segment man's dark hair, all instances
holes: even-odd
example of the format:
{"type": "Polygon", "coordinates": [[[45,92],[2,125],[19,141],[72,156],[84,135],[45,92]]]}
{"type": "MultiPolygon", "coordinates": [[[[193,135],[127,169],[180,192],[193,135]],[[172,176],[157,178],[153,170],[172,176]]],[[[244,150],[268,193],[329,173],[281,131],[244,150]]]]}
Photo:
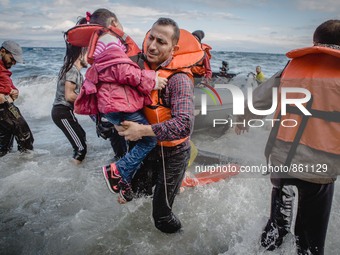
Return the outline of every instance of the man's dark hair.
{"type": "Polygon", "coordinates": [[[153,25],[153,26],[157,25],[164,26],[172,26],[174,31],[172,38],[172,41],[175,46],[178,43],[180,35],[180,30],[176,22],[170,18],[168,18],[160,17],[153,25]]]}
{"type": "Polygon", "coordinates": [[[314,43],[323,44],[327,44],[340,45],[340,20],[328,20],[317,27],[314,33],[313,39],[314,43]]]}

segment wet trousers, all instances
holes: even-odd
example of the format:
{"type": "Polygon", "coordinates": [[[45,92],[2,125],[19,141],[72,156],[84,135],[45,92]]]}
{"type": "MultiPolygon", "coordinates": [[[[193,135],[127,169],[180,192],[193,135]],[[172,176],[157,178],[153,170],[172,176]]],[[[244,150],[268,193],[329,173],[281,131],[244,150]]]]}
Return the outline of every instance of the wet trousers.
{"type": "Polygon", "coordinates": [[[6,154],[11,151],[13,144],[13,138],[15,138],[17,142],[19,151],[23,152],[27,150],[33,150],[33,144],[34,140],[33,135],[26,121],[21,114],[18,108],[13,103],[9,103],[5,102],[6,103],[0,104],[0,156],[4,156],[6,154]]]}
{"type": "Polygon", "coordinates": [[[156,149],[152,151],[144,162],[140,170],[133,180],[133,190],[138,193],[151,194],[151,187],[155,186],[153,197],[153,213],[152,211],[155,227],[161,231],[167,233],[173,233],[179,231],[181,228],[181,221],[172,213],[172,205],[181,185],[190,156],[190,148],[169,157],[164,157],[164,162],[165,168],[163,168],[163,164],[162,157],[159,152],[159,147],[156,147],[156,149]]]}
{"type": "MultiPolygon", "coordinates": [[[[270,221],[280,224],[288,223],[282,219],[283,217],[280,212],[285,211],[285,208],[277,208],[281,206],[285,207],[285,198],[290,197],[284,189],[290,185],[296,186],[298,191],[298,205],[295,226],[295,233],[298,250],[298,254],[308,254],[308,250],[314,255],[320,255],[324,254],[324,248],[331,208],[334,191],[334,183],[326,184],[319,184],[308,182],[294,178],[276,178],[272,175],[271,179],[272,185],[273,183],[271,214],[270,221]]],[[[279,226],[283,227],[287,229],[287,226],[279,226]]]]}
{"type": "Polygon", "coordinates": [[[81,161],[84,159],[87,152],[86,137],[86,133],[80,125],[73,112],[72,108],[62,105],[54,105],[51,114],[53,122],[58,126],[65,135],[71,144],[74,152],[73,157],[75,159],[81,161]]]}

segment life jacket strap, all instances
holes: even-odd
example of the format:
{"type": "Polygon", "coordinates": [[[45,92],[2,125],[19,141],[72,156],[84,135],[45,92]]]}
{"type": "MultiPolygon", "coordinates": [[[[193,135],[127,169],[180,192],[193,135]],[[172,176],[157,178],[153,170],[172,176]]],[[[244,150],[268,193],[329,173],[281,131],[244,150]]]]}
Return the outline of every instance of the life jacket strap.
{"type": "MultiPolygon", "coordinates": [[[[296,152],[297,147],[299,143],[308,121],[310,117],[315,117],[313,116],[307,115],[303,115],[301,111],[296,107],[289,107],[289,104],[287,107],[287,112],[302,115],[302,119],[289,151],[286,159],[284,165],[289,167],[294,156],[296,152]]],[[[269,157],[271,153],[278,133],[281,121],[282,116],[280,111],[277,117],[279,121],[275,122],[275,123],[270,133],[265,149],[265,154],[268,165],[269,159],[269,157]]],[[[311,112],[311,108],[313,100],[313,95],[309,101],[306,106],[307,110],[311,112]]]]}
{"type": "MultiPolygon", "coordinates": [[[[340,123],[340,112],[336,111],[328,112],[330,111],[323,111],[319,110],[311,109],[308,111],[312,114],[309,117],[322,119],[329,122],[333,122],[340,123]]],[[[287,112],[290,113],[299,115],[303,115],[301,111],[295,106],[287,105],[287,112]]]]}

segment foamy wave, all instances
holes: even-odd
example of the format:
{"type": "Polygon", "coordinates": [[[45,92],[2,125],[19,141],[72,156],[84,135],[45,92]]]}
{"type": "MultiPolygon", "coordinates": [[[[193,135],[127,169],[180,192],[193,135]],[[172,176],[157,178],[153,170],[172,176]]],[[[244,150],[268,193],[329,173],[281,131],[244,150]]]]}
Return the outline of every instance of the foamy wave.
{"type": "Polygon", "coordinates": [[[19,90],[19,97],[16,102],[16,104],[20,109],[24,117],[29,117],[37,119],[49,116],[51,110],[55,95],[57,81],[57,77],[39,76],[34,77],[23,78],[18,80],[16,84],[19,90]]]}

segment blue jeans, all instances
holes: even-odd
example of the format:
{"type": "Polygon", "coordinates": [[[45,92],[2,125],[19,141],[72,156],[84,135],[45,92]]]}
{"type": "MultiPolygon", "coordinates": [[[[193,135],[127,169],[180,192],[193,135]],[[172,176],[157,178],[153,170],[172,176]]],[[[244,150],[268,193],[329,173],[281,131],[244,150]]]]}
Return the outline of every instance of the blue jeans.
{"type": "MultiPolygon", "coordinates": [[[[129,151],[120,159],[115,163],[123,179],[127,183],[131,183],[132,178],[139,168],[141,163],[151,150],[156,146],[157,142],[156,137],[146,136],[136,142],[136,145],[129,151]]],[[[149,124],[142,112],[138,111],[133,113],[115,112],[108,113],[103,115],[105,118],[113,124],[118,125],[125,120],[132,121],[142,124],[147,125],[149,124]]]]}

